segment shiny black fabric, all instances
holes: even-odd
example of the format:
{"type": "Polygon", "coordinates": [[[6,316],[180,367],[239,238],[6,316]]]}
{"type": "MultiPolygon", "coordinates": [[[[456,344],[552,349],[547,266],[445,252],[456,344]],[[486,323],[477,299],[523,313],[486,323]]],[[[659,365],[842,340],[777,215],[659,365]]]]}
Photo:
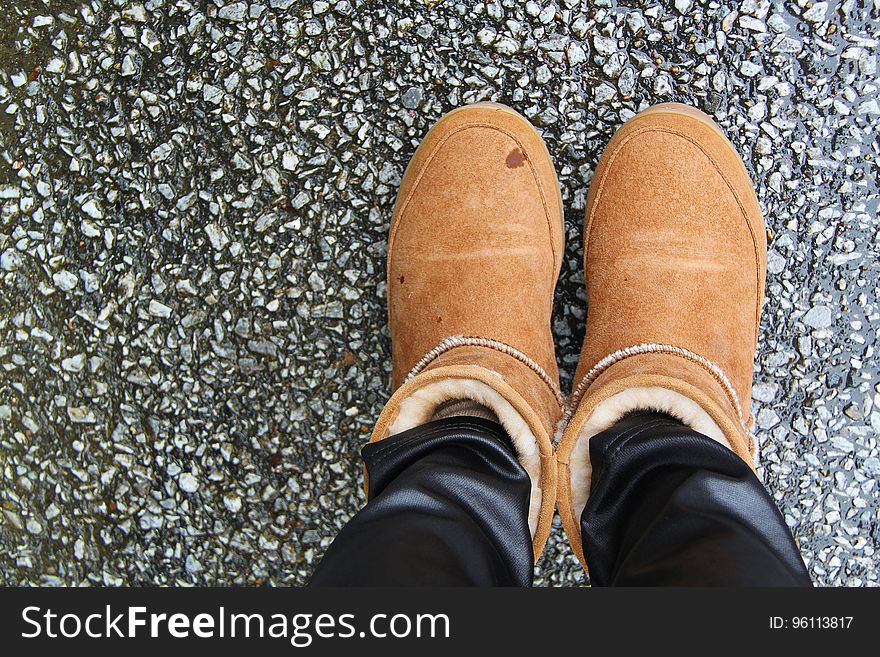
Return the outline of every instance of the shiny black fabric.
{"type": "Polygon", "coordinates": [[[311,585],[336,586],[422,585],[455,586],[530,586],[533,575],[533,553],[527,518],[530,492],[530,478],[518,462],[508,436],[499,424],[480,418],[456,417],[435,421],[364,447],[362,453],[368,473],[369,503],[351,519],[332,543],[311,581],[311,585]]]}
{"type": "Polygon", "coordinates": [[[749,467],[733,452],[666,415],[652,412],[639,412],[627,416],[610,429],[590,439],[590,450],[593,474],[591,494],[581,518],[583,543],[593,585],[667,586],[808,586],[812,584],[790,532],[775,504],[749,467]]]}
{"type": "MultiPolygon", "coordinates": [[[[590,440],[593,475],[591,494],[580,523],[593,585],[810,585],[809,577],[789,531],[767,492],[748,467],[731,451],[664,414],[640,411],[590,440]]],[[[428,585],[529,586],[532,581],[532,547],[527,522],[530,482],[501,426],[484,419],[458,417],[432,422],[365,447],[362,452],[369,475],[369,503],[339,532],[312,579],[311,585],[428,585]]]]}

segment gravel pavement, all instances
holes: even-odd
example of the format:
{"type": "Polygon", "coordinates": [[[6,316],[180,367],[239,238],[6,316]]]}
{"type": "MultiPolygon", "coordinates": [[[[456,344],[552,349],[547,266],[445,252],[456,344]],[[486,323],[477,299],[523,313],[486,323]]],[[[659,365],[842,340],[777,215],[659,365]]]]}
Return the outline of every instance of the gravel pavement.
{"type": "MultiPolygon", "coordinates": [[[[358,452],[388,394],[389,341],[385,318],[384,258],[389,217],[400,177],[420,138],[442,113],[463,103],[491,99],[511,104],[539,126],[556,161],[567,209],[568,245],[554,322],[566,389],[576,366],[586,309],[582,280],[581,217],[592,170],[615,128],[647,104],[672,100],[692,103],[713,115],[745,156],[769,224],[769,273],[754,392],[764,478],[797,538],[816,584],[877,586],[880,449],[878,163],[880,0],[833,2],[523,2],[511,0],[444,2],[117,0],[0,0],[0,584],[303,584],[337,531],[364,501],[358,452]]],[[[536,572],[542,586],[587,583],[557,526],[536,572]]]]}

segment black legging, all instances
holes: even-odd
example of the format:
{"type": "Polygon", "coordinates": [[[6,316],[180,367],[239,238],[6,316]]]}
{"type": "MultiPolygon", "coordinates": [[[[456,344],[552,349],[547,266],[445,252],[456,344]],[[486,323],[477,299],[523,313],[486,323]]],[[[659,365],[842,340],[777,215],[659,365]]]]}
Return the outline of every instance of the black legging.
{"type": "MultiPolygon", "coordinates": [[[[808,586],[811,582],[790,532],[776,506],[748,466],[730,450],[664,414],[646,411],[631,414],[590,440],[593,477],[589,499],[580,521],[583,543],[592,585],[681,586],[808,586]]],[[[435,421],[366,446],[362,453],[368,470],[370,502],[338,533],[312,578],[311,585],[434,585],[529,586],[533,579],[532,545],[527,519],[531,483],[500,424],[467,416],[435,421]]]]}

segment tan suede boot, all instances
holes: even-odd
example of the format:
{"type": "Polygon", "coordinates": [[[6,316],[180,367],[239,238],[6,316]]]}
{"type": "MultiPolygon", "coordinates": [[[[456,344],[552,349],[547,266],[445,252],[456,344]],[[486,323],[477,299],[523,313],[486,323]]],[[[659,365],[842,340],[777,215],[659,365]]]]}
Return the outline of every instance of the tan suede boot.
{"type": "Polygon", "coordinates": [[[764,290],[766,266],[766,233],[760,209],[748,174],[737,152],[711,118],[695,109],[679,104],[661,104],[640,113],[618,130],[601,158],[588,195],[585,220],[585,273],[588,292],[588,322],[573,393],[566,411],[566,426],[557,451],[560,468],[559,510],[575,554],[586,567],[579,525],[592,482],[588,440],[632,410],[650,408],[670,413],[685,424],[726,445],[752,465],[754,456],[750,409],[753,363],[764,290]]]}
{"type": "Polygon", "coordinates": [[[370,441],[378,441],[429,421],[439,405],[451,399],[471,399],[492,410],[508,433],[533,484],[529,518],[536,560],[549,536],[556,496],[556,462],[551,442],[563,407],[550,323],[554,288],[559,273],[563,248],[562,200],[553,164],[543,141],[528,121],[508,107],[491,103],[479,103],[449,112],[427,134],[406,170],[394,211],[388,249],[388,308],[392,340],[394,393],[378,420],[370,441]]]}

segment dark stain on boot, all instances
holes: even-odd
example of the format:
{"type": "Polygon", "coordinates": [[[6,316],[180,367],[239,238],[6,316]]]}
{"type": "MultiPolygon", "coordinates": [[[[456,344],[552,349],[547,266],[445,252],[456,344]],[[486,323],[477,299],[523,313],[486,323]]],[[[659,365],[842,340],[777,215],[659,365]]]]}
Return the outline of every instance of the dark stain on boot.
{"type": "Polygon", "coordinates": [[[517,168],[523,165],[527,159],[524,153],[519,149],[515,147],[508,155],[506,159],[506,166],[509,168],[517,168]]]}
{"type": "Polygon", "coordinates": [[[405,280],[405,276],[404,275],[400,275],[398,279],[400,284],[404,284],[405,280]]]}

